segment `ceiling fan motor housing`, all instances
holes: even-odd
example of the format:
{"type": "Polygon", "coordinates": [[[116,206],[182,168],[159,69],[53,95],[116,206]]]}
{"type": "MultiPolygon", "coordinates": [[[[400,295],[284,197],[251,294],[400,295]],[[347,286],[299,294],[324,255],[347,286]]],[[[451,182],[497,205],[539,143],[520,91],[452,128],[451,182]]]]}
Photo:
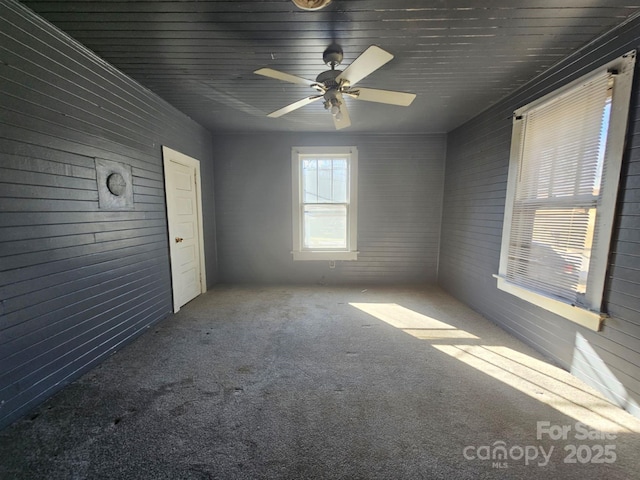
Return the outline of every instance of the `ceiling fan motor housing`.
{"type": "Polygon", "coordinates": [[[328,89],[334,89],[339,87],[339,83],[335,79],[343,72],[340,70],[328,70],[319,74],[316,78],[316,82],[324,85],[328,89]]]}

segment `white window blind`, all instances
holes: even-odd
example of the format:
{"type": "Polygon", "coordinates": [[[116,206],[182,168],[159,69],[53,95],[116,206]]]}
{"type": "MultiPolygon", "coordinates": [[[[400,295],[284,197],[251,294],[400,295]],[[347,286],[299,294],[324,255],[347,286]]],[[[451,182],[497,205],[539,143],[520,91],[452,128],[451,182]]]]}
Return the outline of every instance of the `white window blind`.
{"type": "Polygon", "coordinates": [[[598,204],[611,102],[611,74],[604,72],[585,85],[580,86],[523,114],[523,141],[511,225],[507,279],[517,284],[582,305],[587,282],[598,204]]]}
{"type": "Polygon", "coordinates": [[[599,330],[606,315],[601,309],[628,118],[628,113],[635,66],[635,51],[631,51],[567,85],[515,111],[505,208],[503,234],[497,285],[500,289],[589,328],[599,330]]]}

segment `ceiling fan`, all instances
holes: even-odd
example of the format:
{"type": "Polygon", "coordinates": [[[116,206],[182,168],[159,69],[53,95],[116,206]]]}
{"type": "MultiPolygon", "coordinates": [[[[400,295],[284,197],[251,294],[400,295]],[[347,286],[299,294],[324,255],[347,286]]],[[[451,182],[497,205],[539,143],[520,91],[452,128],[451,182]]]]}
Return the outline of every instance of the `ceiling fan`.
{"type": "Polygon", "coordinates": [[[350,126],[351,122],[344,96],[361,100],[403,106],[409,106],[417,95],[403,92],[365,88],[354,88],[355,84],[381,67],[393,58],[392,54],[376,46],[370,46],[347,67],[343,70],[335,69],[343,61],[343,51],[339,45],[333,44],[326,49],[323,54],[323,60],[331,69],[320,73],[314,81],[269,68],[258,69],[254,73],[286,82],[309,86],[319,93],[295,102],[269,114],[269,117],[276,118],[316,101],[324,99],[324,108],[331,112],[336,130],[350,126]]]}

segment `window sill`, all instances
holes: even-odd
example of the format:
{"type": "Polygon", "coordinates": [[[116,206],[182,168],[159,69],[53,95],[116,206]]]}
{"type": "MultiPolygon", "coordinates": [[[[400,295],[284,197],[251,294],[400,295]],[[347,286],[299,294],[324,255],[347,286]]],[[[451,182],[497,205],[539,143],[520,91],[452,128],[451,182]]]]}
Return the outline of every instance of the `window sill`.
{"type": "Polygon", "coordinates": [[[355,251],[293,251],[293,261],[298,261],[352,261],[356,260],[359,252],[355,251]]]}
{"type": "Polygon", "coordinates": [[[493,275],[497,280],[497,288],[547,310],[582,326],[590,329],[594,331],[600,331],[603,321],[607,316],[602,313],[592,311],[557,300],[510,283],[504,278],[497,275],[493,275]]]}

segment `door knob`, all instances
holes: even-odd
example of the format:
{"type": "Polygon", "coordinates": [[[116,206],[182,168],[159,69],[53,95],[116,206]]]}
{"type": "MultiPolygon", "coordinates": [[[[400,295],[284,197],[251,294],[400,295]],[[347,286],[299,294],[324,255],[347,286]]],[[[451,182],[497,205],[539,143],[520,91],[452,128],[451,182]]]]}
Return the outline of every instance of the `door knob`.
{"type": "Polygon", "coordinates": [[[176,237],[175,240],[176,243],[181,243],[183,240],[184,239],[180,237],[176,237]]]}

